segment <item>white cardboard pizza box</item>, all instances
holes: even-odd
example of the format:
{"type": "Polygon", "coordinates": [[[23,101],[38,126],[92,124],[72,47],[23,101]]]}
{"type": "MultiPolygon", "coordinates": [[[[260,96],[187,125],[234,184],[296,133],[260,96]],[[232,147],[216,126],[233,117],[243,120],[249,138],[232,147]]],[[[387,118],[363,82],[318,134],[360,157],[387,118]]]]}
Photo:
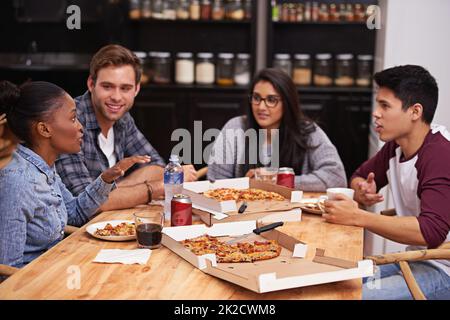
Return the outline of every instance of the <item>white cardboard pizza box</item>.
{"type": "Polygon", "coordinates": [[[373,275],[373,264],[371,260],[365,260],[354,262],[336,258],[326,257],[323,250],[318,249],[313,260],[304,259],[306,254],[307,246],[299,241],[275,229],[264,233],[259,236],[253,234],[247,240],[254,240],[263,238],[276,240],[283,247],[280,256],[273,259],[248,263],[217,263],[214,253],[201,256],[197,256],[183,246],[180,241],[207,234],[214,236],[224,236],[227,241],[226,236],[236,236],[251,233],[256,227],[256,221],[242,221],[216,224],[211,227],[199,225],[163,228],[162,244],[205,273],[236,284],[258,293],[274,291],[353,279],[365,277],[373,275]]]}
{"type": "MultiPolygon", "coordinates": [[[[188,182],[183,184],[183,189],[182,193],[191,197],[194,213],[199,215],[205,223],[211,224],[211,218],[207,215],[202,215],[202,213],[206,213],[210,214],[215,222],[226,219],[231,216],[237,216],[229,220],[247,220],[247,215],[252,220],[260,219],[260,216],[250,216],[250,214],[269,212],[277,214],[277,221],[293,221],[293,210],[300,207],[303,194],[302,191],[292,189],[277,185],[257,181],[245,177],[240,178],[216,180],[213,184],[208,181],[188,182]],[[219,201],[205,197],[202,193],[210,189],[229,188],[242,189],[255,188],[278,193],[285,197],[288,201],[279,202],[277,201],[247,201],[248,206],[245,215],[237,215],[238,207],[240,204],[233,200],[227,201],[219,201]],[[286,212],[285,218],[281,213],[286,212]]],[[[300,221],[301,216],[298,214],[295,221],[300,221]]],[[[295,213],[302,213],[301,210],[296,210],[295,213]]]]}

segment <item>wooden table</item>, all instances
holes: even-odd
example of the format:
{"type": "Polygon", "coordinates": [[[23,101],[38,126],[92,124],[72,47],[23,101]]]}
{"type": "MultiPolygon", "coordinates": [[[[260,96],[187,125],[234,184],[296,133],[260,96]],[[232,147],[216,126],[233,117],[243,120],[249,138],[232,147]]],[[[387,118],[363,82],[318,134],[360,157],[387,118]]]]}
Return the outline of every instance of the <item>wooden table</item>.
{"type": "MultiPolygon", "coordinates": [[[[232,299],[361,299],[362,284],[360,279],[267,293],[259,294],[206,274],[196,268],[165,247],[154,250],[146,266],[139,265],[103,264],[91,262],[101,249],[136,249],[136,242],[111,242],[101,241],[90,236],[83,227],[6,280],[0,286],[0,299],[182,299],[215,299],[219,300],[232,299]],[[79,289],[74,277],[79,271],[80,276],[79,289]]],[[[362,259],[363,251],[363,228],[327,224],[320,216],[303,213],[301,222],[287,222],[280,230],[308,244],[307,259],[312,259],[317,247],[325,249],[328,256],[357,261],[362,259]]],[[[90,223],[116,219],[130,219],[135,209],[105,212],[93,219],[90,223]]],[[[154,211],[162,207],[153,207],[154,211]]]]}

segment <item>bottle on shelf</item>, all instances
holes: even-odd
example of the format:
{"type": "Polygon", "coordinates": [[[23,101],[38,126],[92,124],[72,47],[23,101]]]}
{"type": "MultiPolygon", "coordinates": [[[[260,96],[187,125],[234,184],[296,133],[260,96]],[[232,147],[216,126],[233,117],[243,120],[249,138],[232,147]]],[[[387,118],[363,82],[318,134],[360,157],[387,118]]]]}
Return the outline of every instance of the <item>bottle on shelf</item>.
{"type": "Polygon", "coordinates": [[[212,8],[212,20],[216,20],[216,21],[220,20],[224,20],[225,16],[225,9],[224,5],[223,0],[214,0],[212,8]]]}
{"type": "Polygon", "coordinates": [[[211,18],[211,13],[212,9],[211,2],[210,0],[202,0],[201,4],[200,13],[200,19],[203,20],[210,20],[211,18]]]}
{"type": "Polygon", "coordinates": [[[180,163],[178,155],[171,155],[169,161],[164,170],[164,189],[165,195],[164,208],[165,218],[170,220],[171,210],[171,201],[174,194],[180,194],[182,191],[184,179],[184,174],[183,169],[180,163]]]}
{"type": "Polygon", "coordinates": [[[279,6],[276,1],[277,0],[271,0],[271,6],[272,12],[271,10],[272,16],[272,21],[276,22],[280,20],[280,15],[279,6]]]}
{"type": "Polygon", "coordinates": [[[200,9],[201,9],[200,5],[199,0],[191,0],[190,7],[189,6],[190,19],[193,20],[199,20],[200,18],[200,9]]]}

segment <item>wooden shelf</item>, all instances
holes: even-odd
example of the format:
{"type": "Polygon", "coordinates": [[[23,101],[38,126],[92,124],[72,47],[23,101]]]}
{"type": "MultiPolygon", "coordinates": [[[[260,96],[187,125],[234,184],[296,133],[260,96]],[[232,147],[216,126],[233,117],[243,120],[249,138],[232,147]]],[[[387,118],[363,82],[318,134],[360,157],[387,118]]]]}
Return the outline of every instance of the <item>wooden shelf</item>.
{"type": "Polygon", "coordinates": [[[334,86],[324,87],[312,86],[304,87],[298,86],[297,89],[299,92],[324,93],[372,93],[372,88],[370,87],[358,87],[354,86],[348,87],[338,87],[334,86]]]}
{"type": "Polygon", "coordinates": [[[275,25],[292,26],[304,25],[311,26],[316,26],[314,25],[321,26],[366,26],[366,22],[320,22],[322,21],[314,22],[287,22],[277,21],[273,21],[271,22],[275,25]]]}
{"type": "Polygon", "coordinates": [[[129,19],[130,22],[136,24],[163,24],[186,25],[223,25],[250,25],[252,20],[189,20],[191,19],[183,20],[175,20],[155,19],[149,18],[151,19],[141,19],[133,20],[129,19]]]}
{"type": "Polygon", "coordinates": [[[148,83],[148,84],[141,85],[142,89],[169,90],[187,90],[210,91],[215,91],[219,90],[224,91],[238,91],[245,92],[248,90],[248,86],[235,86],[237,85],[229,86],[221,86],[214,84],[209,85],[191,84],[178,84],[174,83],[166,84],[162,84],[148,83]]]}

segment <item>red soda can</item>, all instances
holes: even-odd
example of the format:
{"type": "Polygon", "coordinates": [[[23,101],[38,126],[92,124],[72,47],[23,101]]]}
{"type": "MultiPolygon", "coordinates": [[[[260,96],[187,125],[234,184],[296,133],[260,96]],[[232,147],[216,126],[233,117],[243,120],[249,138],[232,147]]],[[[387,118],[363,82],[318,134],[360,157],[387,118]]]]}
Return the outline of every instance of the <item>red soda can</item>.
{"type": "Polygon", "coordinates": [[[175,194],[171,201],[171,226],[177,226],[192,225],[192,202],[189,196],[181,194],[175,194]]]}
{"type": "Polygon", "coordinates": [[[293,169],[288,167],[282,167],[284,168],[279,168],[277,176],[277,184],[280,185],[290,188],[294,189],[295,185],[295,173],[293,169]]]}

